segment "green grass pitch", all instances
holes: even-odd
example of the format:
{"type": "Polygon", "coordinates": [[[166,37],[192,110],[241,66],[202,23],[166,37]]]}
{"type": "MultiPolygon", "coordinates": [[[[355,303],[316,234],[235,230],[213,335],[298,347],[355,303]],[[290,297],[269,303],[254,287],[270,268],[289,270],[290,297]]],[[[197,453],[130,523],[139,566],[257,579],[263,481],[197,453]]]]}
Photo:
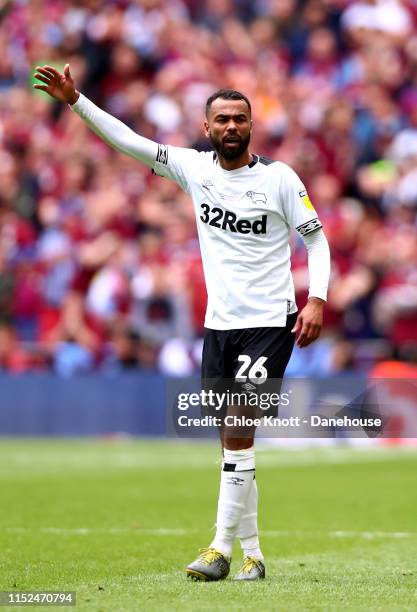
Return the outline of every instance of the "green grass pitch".
{"type": "MultiPolygon", "coordinates": [[[[195,583],[187,580],[183,569],[196,555],[198,548],[208,545],[213,534],[219,471],[217,444],[170,441],[4,440],[0,442],[0,590],[76,590],[77,602],[76,611],[180,611],[221,610],[231,611],[308,610],[417,610],[417,451],[403,448],[366,450],[342,448],[295,451],[260,448],[257,454],[257,477],[260,494],[260,524],[263,550],[266,556],[267,580],[259,583],[234,583],[231,579],[218,583],[195,583]]],[[[231,575],[237,570],[242,557],[236,544],[231,575]]]]}

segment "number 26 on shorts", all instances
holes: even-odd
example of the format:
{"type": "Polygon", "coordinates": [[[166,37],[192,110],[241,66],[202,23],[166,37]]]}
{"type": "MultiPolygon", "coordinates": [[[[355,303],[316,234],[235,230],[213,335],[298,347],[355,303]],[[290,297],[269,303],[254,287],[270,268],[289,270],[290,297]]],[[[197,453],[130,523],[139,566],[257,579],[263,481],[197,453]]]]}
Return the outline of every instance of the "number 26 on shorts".
{"type": "Polygon", "coordinates": [[[235,376],[235,380],[238,382],[245,382],[249,377],[249,381],[255,384],[260,384],[264,383],[268,376],[268,372],[264,365],[267,360],[267,357],[261,356],[252,364],[251,356],[242,354],[237,357],[238,361],[242,363],[238,371],[235,376]]]}

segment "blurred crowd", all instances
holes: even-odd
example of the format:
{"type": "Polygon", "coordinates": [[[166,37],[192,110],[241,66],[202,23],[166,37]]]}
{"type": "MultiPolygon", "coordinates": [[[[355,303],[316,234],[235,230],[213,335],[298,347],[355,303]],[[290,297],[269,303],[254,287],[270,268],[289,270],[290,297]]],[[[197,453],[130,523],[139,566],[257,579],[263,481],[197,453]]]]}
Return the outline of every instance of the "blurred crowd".
{"type": "MultiPolygon", "coordinates": [[[[252,101],[254,116],[253,151],[290,164],[301,176],[322,221],[332,252],[333,268],[325,328],[321,340],[292,357],[290,374],[325,374],[366,367],[388,357],[417,361],[417,2],[413,0],[110,0],[1,0],[0,5],[0,370],[15,372],[52,369],[64,375],[95,370],[114,372],[131,369],[158,370],[172,374],[187,374],[199,367],[206,295],[191,202],[174,183],[155,176],[145,166],[112,150],[90,132],[76,114],[33,88],[33,67],[47,62],[60,69],[68,62],[79,90],[141,134],[160,142],[205,149],[209,146],[201,131],[205,99],[220,86],[242,90],[252,101]]],[[[302,241],[292,237],[293,269],[299,307],[304,305],[308,288],[307,258],[302,241]]]]}

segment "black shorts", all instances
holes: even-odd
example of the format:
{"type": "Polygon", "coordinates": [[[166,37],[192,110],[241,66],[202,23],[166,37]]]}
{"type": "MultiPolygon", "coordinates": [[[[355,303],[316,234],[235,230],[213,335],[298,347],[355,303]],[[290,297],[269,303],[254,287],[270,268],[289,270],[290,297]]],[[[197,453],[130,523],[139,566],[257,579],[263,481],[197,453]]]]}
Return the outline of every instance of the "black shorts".
{"type": "MultiPolygon", "coordinates": [[[[287,315],[286,327],[266,327],[226,330],[205,329],[202,363],[202,386],[204,390],[223,393],[229,390],[234,392],[261,393],[279,393],[282,379],[294,346],[295,334],[291,332],[295,324],[298,313],[287,315]]],[[[208,406],[203,407],[204,414],[225,416],[225,404],[219,409],[217,405],[214,410],[208,406]]],[[[268,416],[277,414],[277,410],[270,409],[264,413],[268,416]]]]}

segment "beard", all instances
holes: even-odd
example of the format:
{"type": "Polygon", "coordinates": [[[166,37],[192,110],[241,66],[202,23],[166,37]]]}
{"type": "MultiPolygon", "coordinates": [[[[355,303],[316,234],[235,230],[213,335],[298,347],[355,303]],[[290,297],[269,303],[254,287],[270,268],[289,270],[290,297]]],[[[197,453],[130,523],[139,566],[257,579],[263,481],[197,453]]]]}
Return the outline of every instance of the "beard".
{"type": "Polygon", "coordinates": [[[218,156],[223,158],[229,161],[233,160],[241,156],[247,149],[249,145],[251,136],[249,132],[246,137],[243,138],[237,135],[236,136],[239,140],[237,146],[233,148],[228,148],[225,144],[223,139],[214,138],[210,133],[209,138],[211,143],[218,156]]]}

